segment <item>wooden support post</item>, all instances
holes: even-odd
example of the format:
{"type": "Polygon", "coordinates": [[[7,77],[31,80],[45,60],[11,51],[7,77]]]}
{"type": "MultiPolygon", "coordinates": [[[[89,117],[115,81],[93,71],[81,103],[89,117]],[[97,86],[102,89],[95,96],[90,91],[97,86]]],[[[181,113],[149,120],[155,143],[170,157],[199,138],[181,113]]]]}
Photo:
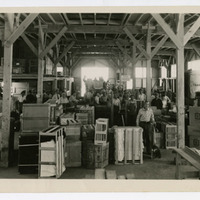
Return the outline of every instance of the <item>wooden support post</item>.
{"type": "MultiPolygon", "coordinates": [[[[12,68],[13,48],[13,44],[6,46],[5,44],[4,49],[4,61],[3,80],[4,84],[3,93],[2,117],[2,135],[0,139],[1,145],[0,144],[1,149],[0,166],[3,167],[8,167],[9,163],[9,148],[10,128],[10,123],[11,103],[11,88],[12,72],[12,68]]],[[[4,39],[7,40],[11,35],[13,30],[14,24],[14,14],[8,14],[6,15],[5,16],[5,20],[4,39]],[[8,17],[9,15],[9,21],[8,19],[7,15],[8,17]]]]}
{"type": "Polygon", "coordinates": [[[147,100],[150,101],[151,99],[151,31],[152,30],[148,29],[147,36],[147,42],[146,51],[149,56],[149,58],[147,60],[146,78],[146,90],[147,100]]]}
{"type": "MultiPolygon", "coordinates": [[[[38,57],[38,73],[37,90],[38,99],[37,97],[37,103],[42,103],[43,95],[43,83],[44,67],[44,61],[43,57],[38,57]]],[[[40,54],[43,50],[44,46],[43,42],[44,40],[44,33],[41,27],[39,28],[39,32],[38,36],[39,34],[38,47],[38,55],[40,55],[40,54]]]]}
{"type": "Polygon", "coordinates": [[[136,58],[136,47],[133,43],[132,50],[132,86],[133,92],[136,88],[136,79],[135,72],[136,58]]]}
{"type": "Polygon", "coordinates": [[[178,148],[184,148],[185,146],[185,104],[184,100],[185,96],[184,91],[185,90],[184,85],[184,14],[179,14],[178,31],[177,33],[180,41],[181,42],[181,46],[178,48],[177,49],[177,98],[176,103],[178,112],[177,114],[177,118],[178,136],[178,148]]]}

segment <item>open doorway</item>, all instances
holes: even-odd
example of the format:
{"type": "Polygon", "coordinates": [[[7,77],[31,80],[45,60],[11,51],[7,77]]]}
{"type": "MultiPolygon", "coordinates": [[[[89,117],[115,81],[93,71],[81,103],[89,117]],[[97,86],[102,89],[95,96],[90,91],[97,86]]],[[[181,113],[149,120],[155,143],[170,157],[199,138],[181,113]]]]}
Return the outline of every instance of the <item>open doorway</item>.
{"type": "Polygon", "coordinates": [[[109,77],[109,68],[107,67],[82,67],[81,70],[81,96],[85,96],[84,95],[86,91],[86,87],[85,84],[83,80],[86,79],[90,79],[94,80],[95,79],[99,80],[99,78],[103,78],[104,81],[107,81],[109,77]]]}

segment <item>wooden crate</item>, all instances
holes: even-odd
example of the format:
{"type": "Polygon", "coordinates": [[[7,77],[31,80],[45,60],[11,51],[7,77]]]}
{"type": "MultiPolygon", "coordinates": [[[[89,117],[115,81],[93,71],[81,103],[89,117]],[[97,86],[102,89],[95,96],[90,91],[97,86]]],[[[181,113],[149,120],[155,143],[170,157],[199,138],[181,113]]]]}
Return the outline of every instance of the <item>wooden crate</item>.
{"type": "Polygon", "coordinates": [[[142,137],[143,129],[139,127],[116,127],[118,126],[114,127],[115,131],[115,164],[126,164],[131,163],[135,164],[137,163],[142,164],[143,162],[143,142],[142,137]]]}
{"type": "Polygon", "coordinates": [[[88,113],[76,113],[76,120],[78,121],[83,125],[89,124],[88,123],[88,113]]]}
{"type": "Polygon", "coordinates": [[[49,118],[50,114],[50,108],[49,104],[23,104],[23,117],[26,118],[30,117],[32,118],[36,117],[35,118],[39,117],[40,118],[49,118]]]}
{"type": "Polygon", "coordinates": [[[108,127],[108,122],[109,120],[105,118],[100,118],[96,120],[95,130],[95,134],[94,143],[97,144],[103,144],[105,145],[107,141],[108,127]]]}
{"type": "Polygon", "coordinates": [[[82,142],[84,140],[89,140],[94,141],[95,129],[95,125],[91,124],[87,124],[89,125],[83,125],[81,128],[81,138],[82,142]]]}
{"type": "Polygon", "coordinates": [[[165,145],[166,149],[176,149],[177,147],[177,140],[166,140],[165,145]]]}
{"type": "Polygon", "coordinates": [[[189,138],[189,143],[190,147],[198,149],[200,149],[200,136],[192,135],[190,135],[189,138]]]}
{"type": "Polygon", "coordinates": [[[66,141],[65,149],[64,153],[65,151],[65,166],[68,167],[80,167],[81,165],[81,148],[82,144],[81,141],[66,141]]]}
{"type": "Polygon", "coordinates": [[[109,143],[108,143],[105,145],[95,145],[93,142],[89,141],[83,141],[82,144],[82,164],[84,167],[92,169],[97,168],[103,168],[108,165],[109,153],[109,143]]]}
{"type": "Polygon", "coordinates": [[[67,140],[80,140],[81,126],[80,124],[75,125],[77,126],[73,125],[65,126],[66,141],[67,140]]]}
{"type": "Polygon", "coordinates": [[[49,122],[49,118],[33,118],[31,117],[27,118],[23,117],[22,127],[22,131],[40,131],[49,127],[50,126],[49,122]]]}
{"type": "Polygon", "coordinates": [[[95,110],[94,106],[82,106],[78,108],[77,112],[82,113],[88,113],[88,124],[94,124],[95,120],[94,122],[95,116],[95,110]]]}
{"type": "Polygon", "coordinates": [[[190,106],[189,109],[189,123],[190,125],[199,126],[200,128],[200,107],[190,106]]]}
{"type": "Polygon", "coordinates": [[[59,178],[65,170],[64,161],[64,127],[56,126],[55,127],[51,127],[42,131],[39,132],[39,170],[38,177],[41,178],[51,178],[56,177],[54,178],[59,178]]]}
{"type": "Polygon", "coordinates": [[[189,137],[191,135],[199,136],[200,138],[200,127],[196,125],[194,126],[193,124],[192,126],[188,126],[188,133],[189,137]]]}
{"type": "Polygon", "coordinates": [[[69,125],[69,123],[73,123],[75,121],[73,121],[75,118],[75,113],[64,113],[60,115],[60,125],[69,125]]]}

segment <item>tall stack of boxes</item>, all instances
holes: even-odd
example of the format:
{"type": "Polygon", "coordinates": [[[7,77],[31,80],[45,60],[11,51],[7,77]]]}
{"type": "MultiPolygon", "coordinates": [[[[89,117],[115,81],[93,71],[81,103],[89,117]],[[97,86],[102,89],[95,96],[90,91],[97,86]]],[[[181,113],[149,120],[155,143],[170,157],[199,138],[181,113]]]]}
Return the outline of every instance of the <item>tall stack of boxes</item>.
{"type": "MultiPolygon", "coordinates": [[[[91,140],[87,140],[87,139],[83,141],[82,156],[82,163],[84,167],[92,169],[97,168],[103,168],[108,165],[109,153],[109,143],[107,142],[108,126],[108,119],[102,118],[96,120],[95,131],[94,130],[94,126],[90,127],[90,131],[85,131],[87,130],[83,129],[88,135],[86,138],[90,139],[91,140]],[[91,137],[94,133],[94,137],[93,138],[91,137]]],[[[86,137],[81,137],[84,139],[86,137]]]]}
{"type": "Polygon", "coordinates": [[[189,143],[189,146],[193,148],[200,149],[200,107],[189,107],[189,123],[190,124],[188,127],[189,143]]]}
{"type": "Polygon", "coordinates": [[[50,123],[50,111],[49,104],[24,104],[23,107],[23,117],[22,128],[22,132],[19,136],[19,150],[18,169],[19,173],[36,173],[38,170],[38,158],[39,136],[39,131],[48,127],[49,127],[50,123]]]}
{"type": "Polygon", "coordinates": [[[80,167],[81,165],[81,154],[82,144],[80,140],[81,126],[80,122],[74,119],[75,117],[75,113],[65,113],[60,116],[60,125],[65,128],[65,137],[66,135],[64,148],[65,162],[65,166],[68,167],[80,167]]]}

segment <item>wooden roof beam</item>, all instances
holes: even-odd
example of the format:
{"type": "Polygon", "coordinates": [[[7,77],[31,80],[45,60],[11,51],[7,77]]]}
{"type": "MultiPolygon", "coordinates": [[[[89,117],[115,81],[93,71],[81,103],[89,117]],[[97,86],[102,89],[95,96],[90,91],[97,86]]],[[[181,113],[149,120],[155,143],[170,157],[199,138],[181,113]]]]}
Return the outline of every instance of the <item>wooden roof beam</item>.
{"type": "Polygon", "coordinates": [[[172,30],[169,26],[160,15],[161,14],[156,14],[152,13],[152,15],[154,18],[166,33],[174,43],[177,47],[178,48],[182,45],[180,40],[179,38],[172,30]]]}
{"type": "Polygon", "coordinates": [[[15,42],[21,35],[26,29],[33,21],[38,15],[38,13],[32,13],[31,15],[30,13],[28,17],[27,15],[27,17],[19,26],[10,36],[4,43],[4,45],[9,46],[15,42]]]}
{"type": "Polygon", "coordinates": [[[151,53],[151,57],[154,57],[160,48],[161,48],[168,38],[168,37],[166,34],[162,39],[153,50],[151,53]]]}
{"type": "Polygon", "coordinates": [[[128,54],[127,54],[126,50],[122,47],[120,43],[117,41],[116,44],[121,51],[125,56],[127,56],[130,61],[131,63],[132,61],[132,59],[130,55],[128,54]]]}
{"type": "Polygon", "coordinates": [[[38,58],[38,51],[29,39],[24,32],[21,36],[22,38],[32,51],[38,58]]]}
{"type": "Polygon", "coordinates": [[[66,31],[67,29],[67,27],[63,27],[57,35],[50,43],[43,52],[40,53],[39,57],[42,58],[46,55],[49,51],[58,41],[63,35],[66,31]]]}
{"type": "Polygon", "coordinates": [[[141,14],[136,20],[133,25],[136,25],[139,21],[144,15],[145,14],[141,14]]]}
{"type": "Polygon", "coordinates": [[[60,63],[60,61],[67,53],[73,46],[75,43],[75,41],[72,41],[64,50],[60,56],[55,60],[55,66],[59,61],[60,63]]]}
{"type": "Polygon", "coordinates": [[[51,14],[47,13],[48,16],[55,25],[56,23],[56,22],[54,18],[53,18],[51,14]]]}
{"type": "Polygon", "coordinates": [[[188,31],[184,36],[184,45],[188,42],[198,29],[199,29],[200,25],[200,16],[194,23],[188,31]]]}
{"type": "Polygon", "coordinates": [[[148,59],[149,59],[149,56],[142,46],[140,45],[138,40],[136,40],[134,36],[132,34],[126,26],[123,30],[124,30],[127,35],[131,40],[137,47],[144,56],[148,59]]]}

